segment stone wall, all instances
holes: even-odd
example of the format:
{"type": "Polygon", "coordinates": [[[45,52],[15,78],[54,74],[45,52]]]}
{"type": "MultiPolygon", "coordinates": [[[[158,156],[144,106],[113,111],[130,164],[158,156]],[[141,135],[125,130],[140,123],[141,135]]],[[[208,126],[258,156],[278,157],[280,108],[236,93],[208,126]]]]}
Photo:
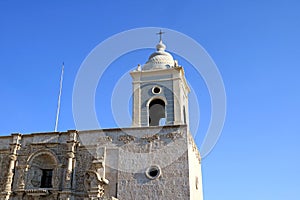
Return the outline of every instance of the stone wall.
{"type": "Polygon", "coordinates": [[[67,132],[57,133],[58,132],[20,135],[21,134],[12,134],[12,136],[0,137],[0,176],[1,188],[0,199],[6,200],[11,199],[76,199],[80,200],[91,199],[150,199],[190,199],[189,162],[190,157],[188,149],[190,137],[186,125],[173,125],[162,127],[147,127],[82,131],[71,130],[67,132]]]}

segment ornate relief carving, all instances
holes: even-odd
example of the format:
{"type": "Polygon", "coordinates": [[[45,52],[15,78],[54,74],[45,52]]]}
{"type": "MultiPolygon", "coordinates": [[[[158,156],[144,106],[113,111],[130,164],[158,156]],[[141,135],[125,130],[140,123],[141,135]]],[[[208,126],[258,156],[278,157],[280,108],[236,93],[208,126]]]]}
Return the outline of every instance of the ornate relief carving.
{"type": "Polygon", "coordinates": [[[166,137],[173,140],[180,138],[182,138],[183,135],[182,132],[171,132],[167,134],[166,133],[166,137]]]}
{"type": "Polygon", "coordinates": [[[145,140],[149,143],[153,142],[153,141],[161,139],[159,138],[161,137],[157,134],[153,134],[155,135],[147,135],[141,138],[141,139],[145,140]]]}
{"type": "Polygon", "coordinates": [[[6,183],[7,171],[9,165],[9,161],[8,156],[2,155],[0,158],[1,163],[0,164],[0,191],[4,191],[5,183],[6,183]]]}
{"type": "Polygon", "coordinates": [[[48,190],[42,189],[27,189],[29,190],[25,190],[26,194],[33,197],[30,198],[32,199],[39,199],[40,196],[44,196],[49,194],[48,190]],[[37,198],[34,198],[35,197],[37,198]]]}
{"type": "Polygon", "coordinates": [[[58,175],[57,173],[58,171],[58,160],[56,155],[53,151],[46,149],[48,150],[42,150],[40,149],[29,156],[27,160],[27,164],[26,168],[28,168],[28,172],[25,173],[24,177],[26,177],[25,186],[26,189],[35,189],[40,188],[42,184],[46,187],[57,188],[57,187],[54,183],[54,177],[58,175]],[[47,181],[42,182],[43,172],[46,179],[47,181]],[[49,175],[45,175],[46,172],[49,175]]]}
{"type": "Polygon", "coordinates": [[[87,191],[88,191],[89,198],[100,197],[104,196],[104,185],[109,183],[109,182],[105,177],[105,166],[106,148],[101,148],[97,147],[96,152],[96,157],[92,162],[88,170],[86,170],[84,177],[84,186],[86,190],[87,191]]]}
{"type": "MultiPolygon", "coordinates": [[[[91,191],[93,189],[99,189],[101,188],[101,184],[103,183],[102,179],[97,172],[93,171],[87,171],[85,175],[85,177],[84,184],[87,191],[91,191]]],[[[103,195],[104,193],[104,188],[103,190],[103,195]]]]}
{"type": "Polygon", "coordinates": [[[112,137],[108,136],[106,136],[98,138],[98,142],[102,144],[109,143],[107,142],[112,142],[113,138],[112,140],[112,137]]]}
{"type": "Polygon", "coordinates": [[[5,191],[6,192],[10,192],[11,190],[11,185],[13,178],[13,174],[14,173],[10,172],[8,174],[7,172],[6,180],[6,184],[4,192],[5,191]]]}
{"type": "Polygon", "coordinates": [[[58,188],[59,188],[59,183],[60,183],[58,175],[57,174],[54,178],[54,186],[58,188]]]}
{"type": "Polygon", "coordinates": [[[33,186],[36,188],[40,186],[41,182],[42,171],[38,168],[35,167],[31,170],[33,170],[33,175],[30,181],[30,182],[32,185],[33,186]]]}
{"type": "Polygon", "coordinates": [[[19,190],[20,189],[24,189],[25,185],[25,181],[24,178],[25,174],[24,176],[25,172],[25,169],[19,169],[18,185],[19,190]]]}
{"type": "Polygon", "coordinates": [[[123,143],[126,144],[130,143],[130,142],[135,140],[135,137],[131,135],[122,135],[120,136],[119,136],[118,140],[121,141],[125,142],[123,143]]]}
{"type": "Polygon", "coordinates": [[[66,175],[66,180],[70,180],[71,179],[72,171],[71,170],[67,170],[66,175]]]}

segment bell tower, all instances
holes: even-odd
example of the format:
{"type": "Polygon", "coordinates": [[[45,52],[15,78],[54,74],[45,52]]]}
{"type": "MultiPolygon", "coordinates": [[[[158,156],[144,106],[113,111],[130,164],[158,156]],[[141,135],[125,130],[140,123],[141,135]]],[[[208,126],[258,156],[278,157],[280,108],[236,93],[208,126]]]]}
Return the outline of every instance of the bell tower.
{"type": "Polygon", "coordinates": [[[156,51],[150,55],[147,62],[143,66],[138,65],[137,69],[130,73],[133,80],[133,105],[132,126],[137,127],[172,125],[189,124],[188,107],[188,94],[190,90],[184,75],[184,70],[182,66],[179,66],[177,61],[173,59],[173,57],[170,53],[166,52],[166,46],[162,41],[161,35],[164,33],[160,31],[158,34],[160,35],[160,40],[156,47],[156,51]]]}

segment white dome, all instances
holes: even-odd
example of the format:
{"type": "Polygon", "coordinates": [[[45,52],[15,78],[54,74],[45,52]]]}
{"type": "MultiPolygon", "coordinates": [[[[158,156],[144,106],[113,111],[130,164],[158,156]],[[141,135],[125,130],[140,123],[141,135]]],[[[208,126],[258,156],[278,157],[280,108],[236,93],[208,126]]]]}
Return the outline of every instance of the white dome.
{"type": "Polygon", "coordinates": [[[143,64],[142,70],[150,70],[161,69],[165,69],[174,67],[174,60],[171,54],[167,52],[165,52],[166,46],[160,41],[156,46],[157,51],[150,55],[150,56],[148,59],[148,60],[144,66],[143,64]]]}

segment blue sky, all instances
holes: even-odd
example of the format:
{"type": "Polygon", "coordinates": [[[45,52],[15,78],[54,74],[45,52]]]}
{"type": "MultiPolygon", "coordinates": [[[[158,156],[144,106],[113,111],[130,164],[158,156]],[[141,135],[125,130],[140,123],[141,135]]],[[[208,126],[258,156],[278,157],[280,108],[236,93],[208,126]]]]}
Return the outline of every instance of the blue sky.
{"type": "MultiPolygon", "coordinates": [[[[300,2],[295,0],[279,1],[241,1],[235,0],[219,1],[133,1],[15,1],[1,0],[0,5],[0,89],[1,93],[0,114],[0,135],[8,135],[14,132],[27,133],[53,131],[61,66],[65,61],[65,71],[59,130],[63,131],[75,128],[72,113],[72,91],[77,71],[85,58],[94,47],[110,36],[129,29],[141,27],[163,27],[179,31],[191,37],[203,46],[215,62],[223,78],[227,96],[227,117],[221,137],[212,152],[202,161],[204,196],[206,200],[228,199],[233,200],[300,199],[300,130],[299,126],[300,100],[300,63],[299,59],[300,51],[300,2]]],[[[113,86],[120,76],[140,63],[143,64],[152,50],[143,50],[124,55],[114,62],[100,82],[96,97],[98,111],[108,116],[103,118],[99,117],[104,127],[115,126],[108,103],[113,86]],[[100,102],[103,95],[108,99],[100,102]]],[[[201,117],[199,139],[209,123],[209,105],[208,95],[201,77],[195,76],[188,62],[174,55],[185,68],[187,78],[200,93],[201,117]]],[[[200,138],[196,144],[201,145],[200,138]]],[[[167,42],[167,32],[165,36],[167,42]]]]}

